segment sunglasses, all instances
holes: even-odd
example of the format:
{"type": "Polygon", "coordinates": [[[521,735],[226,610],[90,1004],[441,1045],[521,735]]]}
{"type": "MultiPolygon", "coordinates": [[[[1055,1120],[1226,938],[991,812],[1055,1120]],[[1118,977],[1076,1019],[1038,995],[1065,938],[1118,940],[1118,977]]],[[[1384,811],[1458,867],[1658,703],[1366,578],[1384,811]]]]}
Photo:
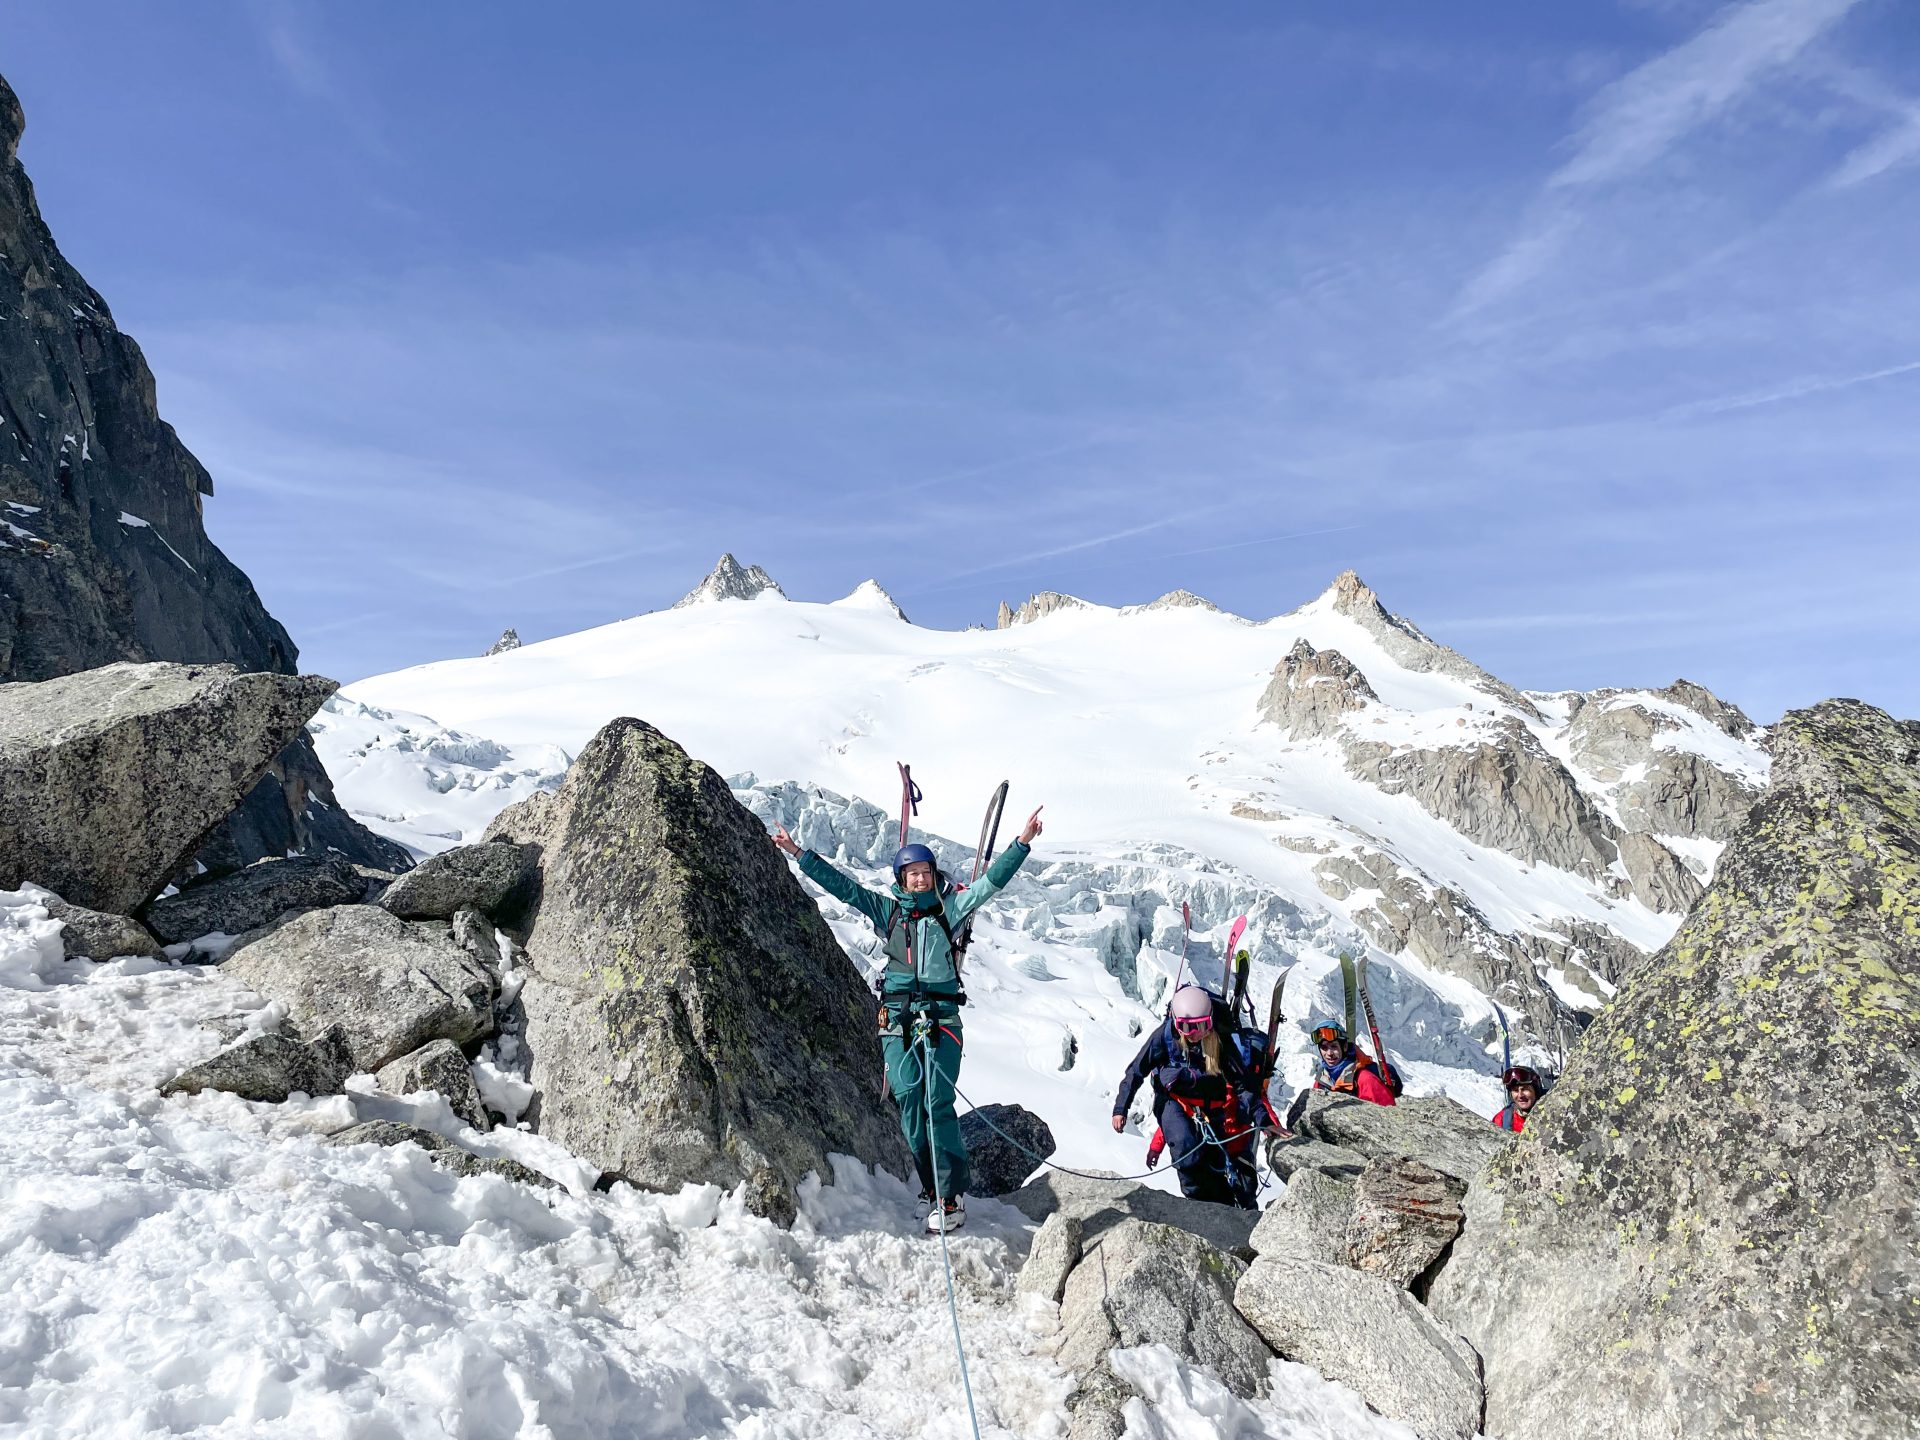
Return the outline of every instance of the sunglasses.
{"type": "Polygon", "coordinates": [[[1175,1018],[1173,1023],[1176,1031],[1182,1034],[1200,1034],[1209,1031],[1212,1027],[1212,1022],[1210,1018],[1203,1017],[1193,1019],[1175,1018]]]}

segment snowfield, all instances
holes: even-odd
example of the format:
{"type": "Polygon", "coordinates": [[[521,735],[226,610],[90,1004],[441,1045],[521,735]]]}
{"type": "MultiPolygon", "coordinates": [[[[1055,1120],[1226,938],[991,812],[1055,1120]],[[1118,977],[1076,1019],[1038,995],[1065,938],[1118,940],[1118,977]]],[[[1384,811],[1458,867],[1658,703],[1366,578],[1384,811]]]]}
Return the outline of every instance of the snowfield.
{"type": "MultiPolygon", "coordinates": [[[[829,1186],[808,1186],[791,1233],[746,1214],[739,1197],[697,1185],[670,1196],[582,1185],[589,1172],[535,1146],[512,1153],[575,1182],[570,1191],[448,1175],[413,1146],[328,1148],[316,1136],[360,1117],[432,1118],[432,1106],[373,1095],[364,1076],[348,1096],[271,1107],[217,1094],[162,1100],[155,1085],[225,1043],[214,1027],[266,1008],[216,969],[130,959],[101,964],[61,959],[58,929],[32,891],[0,892],[0,1098],[12,1118],[0,1143],[0,1430],[21,1437],[458,1437],[469,1440],[730,1436],[751,1440],[969,1436],[938,1247],[918,1234],[907,1186],[842,1159],[829,1186]]],[[[1012,1209],[982,1200],[952,1248],[960,1318],[983,1435],[1061,1437],[1071,1380],[1051,1359],[1051,1307],[1011,1291],[1032,1227],[1012,1209]]],[[[1274,1361],[1272,1398],[1247,1404],[1153,1346],[1115,1357],[1144,1395],[1127,1408],[1133,1440],[1269,1436],[1306,1440],[1406,1440],[1411,1432],[1368,1414],[1355,1396],[1302,1367],[1274,1361]]]]}
{"type": "MultiPolygon", "coordinates": [[[[1297,639],[1346,654],[1380,697],[1339,719],[1349,734],[1406,749],[1476,744],[1517,718],[1549,753],[1569,762],[1570,697],[1534,696],[1531,715],[1487,676],[1407,668],[1327,597],[1257,625],[1198,604],[1067,608],[1000,632],[915,628],[871,581],[841,602],[704,601],[480,659],[445,662],[363,681],[329,701],[310,727],[342,805],[421,856],[475,840],[501,808],[561,783],[571,759],[611,717],[643,717],[727,776],[740,804],[880,888],[898,835],[894,761],[909,760],[927,795],[913,833],[964,879],[986,796],[1011,781],[1002,846],[1042,802],[1047,828],[1024,870],[978,918],[968,963],[963,1105],[1019,1102],[1049,1122],[1061,1165],[1133,1175],[1177,1191],[1170,1168],[1145,1175],[1145,1097],[1120,1135],[1106,1123],[1117,1082],[1182,971],[1219,986],[1228,926],[1246,914],[1256,1008],[1287,973],[1276,1103],[1310,1081],[1306,1025],[1340,1013],[1339,952],[1369,953],[1379,1014],[1412,1093],[1446,1093],[1488,1116],[1502,1103],[1492,1005],[1471,983],[1369,946],[1354,919],[1379,893],[1324,894],[1313,866],[1332,852],[1383,851],[1421,885],[1456,889],[1503,931],[1540,933],[1591,921],[1652,950],[1678,923],[1583,877],[1477,845],[1416,804],[1351,776],[1335,738],[1296,740],[1258,719],[1261,691],[1297,639]]],[[[281,1013],[209,965],[224,937],[174,949],[175,960],[68,961],[41,891],[0,892],[0,1095],[16,1119],[0,1135],[0,1433],[53,1436],[583,1437],[959,1437],[971,1435],[939,1245],[921,1236],[908,1186],[839,1157],[783,1233],[716,1188],[596,1191],[594,1167],[526,1130],[469,1131],[438,1095],[388,1096],[357,1075],[342,1096],[265,1106],[218,1094],[161,1099],[158,1084],[242,1034],[278,1026],[281,1013]],[[450,1175],[414,1146],[330,1148],[322,1137],[367,1119],[402,1119],[543,1172],[553,1189],[450,1175]]],[[[958,1314],[982,1435],[1061,1438],[1073,1379],[1056,1364],[1053,1307],[1013,1291],[1034,1227],[1012,1207],[979,1200],[951,1250],[958,1314]]],[[[1271,1394],[1252,1404],[1150,1345],[1112,1357],[1138,1394],[1126,1407],[1129,1440],[1409,1440],[1409,1432],[1304,1367],[1274,1361],[1271,1394]]],[[[1658,739],[1753,781],[1765,776],[1765,755],[1658,697],[1623,692],[1673,723],[1658,739]]],[[[518,1116],[530,1093],[511,1037],[488,1044],[473,1070],[492,1107],[518,1116]]],[[[814,893],[854,963],[876,973],[879,942],[857,912],[814,893]]],[[[1669,841],[1696,872],[1710,872],[1717,843],[1669,841]]],[[[1520,1036],[1516,1056],[1545,1062],[1547,1049],[1520,1036]]]]}

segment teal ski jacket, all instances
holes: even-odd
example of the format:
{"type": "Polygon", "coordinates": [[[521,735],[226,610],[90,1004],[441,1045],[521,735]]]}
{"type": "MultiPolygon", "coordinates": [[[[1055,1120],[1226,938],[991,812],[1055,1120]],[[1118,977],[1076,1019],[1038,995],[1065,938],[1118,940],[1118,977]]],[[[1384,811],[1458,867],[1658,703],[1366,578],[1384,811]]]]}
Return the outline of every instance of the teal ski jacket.
{"type": "Polygon", "coordinates": [[[809,848],[798,859],[800,871],[826,892],[861,911],[884,939],[888,962],[884,979],[885,994],[902,994],[916,990],[949,995],[959,993],[960,981],[948,937],[977,909],[1004,888],[1031,852],[1029,846],[1017,840],[991,862],[985,874],[961,891],[945,885],[935,891],[912,895],[896,882],[884,894],[862,886],[809,848]],[[942,928],[934,912],[943,913],[948,929],[942,928]]]}

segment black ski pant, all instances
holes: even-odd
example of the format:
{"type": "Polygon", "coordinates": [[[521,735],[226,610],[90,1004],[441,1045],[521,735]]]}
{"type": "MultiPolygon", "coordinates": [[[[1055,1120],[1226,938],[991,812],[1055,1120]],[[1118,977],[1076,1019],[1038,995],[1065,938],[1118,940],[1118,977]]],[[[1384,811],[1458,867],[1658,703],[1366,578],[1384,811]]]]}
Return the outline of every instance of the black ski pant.
{"type": "Polygon", "coordinates": [[[1218,1138],[1217,1127],[1205,1131],[1172,1099],[1168,1098],[1159,1106],[1158,1119],[1166,1144],[1166,1152],[1175,1164],[1184,1195],[1190,1199],[1233,1205],[1242,1203],[1232,1179],[1232,1161],[1219,1145],[1206,1142],[1207,1134],[1218,1138]]]}

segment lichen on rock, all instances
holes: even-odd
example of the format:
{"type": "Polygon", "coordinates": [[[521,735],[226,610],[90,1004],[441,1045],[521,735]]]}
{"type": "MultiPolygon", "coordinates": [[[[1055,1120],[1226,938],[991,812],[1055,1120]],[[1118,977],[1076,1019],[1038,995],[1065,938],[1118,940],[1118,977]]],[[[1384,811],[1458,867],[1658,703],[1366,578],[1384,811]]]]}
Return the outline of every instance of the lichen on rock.
{"type": "Polygon", "coordinates": [[[1433,1290],[1433,1304],[1487,1356],[1489,1433],[1630,1437],[1697,1433],[1788,1437],[1833,1431],[1867,1437],[1908,1435],[1920,1403],[1920,1257],[1913,1231],[1920,1164],[1920,727],[1847,699],[1788,714],[1775,730],[1773,783],[1724,853],[1713,883],[1667,948],[1628,977],[1516,1144],[1468,1193],[1466,1231],[1433,1290]]]}

